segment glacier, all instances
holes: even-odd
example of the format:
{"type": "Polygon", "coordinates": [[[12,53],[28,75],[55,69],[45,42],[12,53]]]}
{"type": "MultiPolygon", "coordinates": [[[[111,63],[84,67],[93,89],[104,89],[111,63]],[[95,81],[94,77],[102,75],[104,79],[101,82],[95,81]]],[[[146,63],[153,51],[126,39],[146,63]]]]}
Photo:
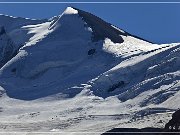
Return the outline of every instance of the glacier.
{"type": "Polygon", "coordinates": [[[62,132],[65,134],[76,133],[80,132],[86,135],[90,131],[96,134],[100,134],[115,127],[133,127],[137,128],[152,127],[163,127],[167,121],[171,119],[171,114],[180,107],[179,103],[180,87],[180,43],[162,44],[156,44],[133,35],[107,22],[92,14],[73,7],[68,7],[62,14],[49,19],[37,20],[4,15],[0,15],[0,116],[0,131],[5,132],[52,132],[62,132]]]}

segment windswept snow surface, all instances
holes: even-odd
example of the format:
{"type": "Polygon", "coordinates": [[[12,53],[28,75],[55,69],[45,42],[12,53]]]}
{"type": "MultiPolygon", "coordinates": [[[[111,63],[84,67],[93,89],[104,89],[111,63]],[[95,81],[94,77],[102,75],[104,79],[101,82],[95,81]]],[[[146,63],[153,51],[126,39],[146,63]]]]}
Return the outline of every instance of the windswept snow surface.
{"type": "MultiPolygon", "coordinates": [[[[136,37],[112,25],[89,13],[70,7],[69,7],[60,15],[47,20],[36,20],[17,18],[1,15],[0,24],[5,28],[6,33],[0,41],[0,54],[5,54],[2,50],[11,44],[6,44],[8,37],[17,53],[11,57],[0,69],[0,131],[5,132],[64,132],[64,134],[73,134],[73,132],[83,132],[83,134],[89,134],[86,132],[94,132],[94,134],[99,134],[116,127],[122,127],[126,128],[131,127],[139,128],[152,126],[153,127],[163,127],[166,122],[171,119],[171,115],[176,109],[180,108],[180,90],[180,43],[164,44],[160,45],[151,43],[136,37]],[[15,33],[17,38],[13,38],[15,33]],[[14,23],[6,23],[10,21],[14,23]]],[[[1,55],[0,59],[5,58],[1,55]]]]}

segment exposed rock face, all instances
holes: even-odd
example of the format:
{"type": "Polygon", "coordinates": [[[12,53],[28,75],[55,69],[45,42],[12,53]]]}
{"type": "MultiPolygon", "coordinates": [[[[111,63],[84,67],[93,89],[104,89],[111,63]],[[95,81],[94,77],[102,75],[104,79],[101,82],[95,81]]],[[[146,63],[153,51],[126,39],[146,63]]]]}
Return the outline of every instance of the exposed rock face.
{"type": "Polygon", "coordinates": [[[172,118],[165,126],[166,131],[167,130],[174,131],[180,131],[180,110],[176,111],[174,114],[173,112],[172,118]]]}
{"type": "Polygon", "coordinates": [[[82,18],[87,24],[89,26],[92,28],[93,37],[92,38],[93,41],[103,40],[107,37],[111,39],[112,41],[116,43],[120,43],[124,42],[123,38],[119,35],[127,36],[129,34],[123,31],[122,32],[111,26],[112,25],[104,21],[98,17],[96,17],[96,16],[81,10],[75,8],[73,8],[77,10],[80,17],[82,17],[82,18]]]}

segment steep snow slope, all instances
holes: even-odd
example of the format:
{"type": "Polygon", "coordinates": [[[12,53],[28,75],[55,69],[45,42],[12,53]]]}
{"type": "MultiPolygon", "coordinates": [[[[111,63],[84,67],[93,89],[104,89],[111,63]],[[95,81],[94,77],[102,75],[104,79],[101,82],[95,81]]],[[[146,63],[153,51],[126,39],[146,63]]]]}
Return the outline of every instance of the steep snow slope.
{"type": "Polygon", "coordinates": [[[25,36],[27,40],[21,40],[22,44],[17,55],[7,62],[0,70],[0,113],[3,117],[0,118],[0,131],[43,131],[81,131],[85,132],[90,131],[103,132],[117,126],[124,127],[132,126],[137,127],[155,126],[160,128],[169,119],[170,113],[180,107],[178,103],[180,100],[179,95],[180,85],[179,83],[180,75],[179,71],[180,67],[180,60],[179,55],[180,43],[156,45],[134,36],[112,25],[89,13],[74,8],[68,7],[62,14],[47,21],[39,22],[35,24],[23,24],[20,29],[26,31],[25,36]],[[160,116],[162,116],[162,122],[159,122],[160,116]],[[148,124],[141,124],[146,122],[148,124]]]}
{"type": "Polygon", "coordinates": [[[48,20],[34,20],[25,18],[15,17],[4,15],[0,15],[0,29],[1,41],[0,39],[1,48],[0,52],[1,54],[2,52],[0,60],[4,62],[1,62],[0,67],[1,67],[10,59],[15,55],[16,55],[20,47],[24,45],[25,43],[29,41],[29,40],[34,34],[32,30],[31,29],[34,28],[35,26],[35,28],[39,27],[35,25],[40,24],[47,21],[48,20]],[[32,28],[26,27],[26,25],[32,25],[32,28]],[[6,55],[2,53],[6,53],[6,51],[8,56],[4,56],[2,55],[6,55]],[[29,31],[31,30],[31,32],[29,31]]]}

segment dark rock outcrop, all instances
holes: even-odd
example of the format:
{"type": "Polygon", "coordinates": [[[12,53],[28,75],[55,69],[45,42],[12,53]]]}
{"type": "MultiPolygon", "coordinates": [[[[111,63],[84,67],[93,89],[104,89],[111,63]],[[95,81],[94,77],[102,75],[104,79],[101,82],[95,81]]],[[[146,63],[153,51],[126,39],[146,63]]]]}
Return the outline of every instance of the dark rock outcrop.
{"type": "Polygon", "coordinates": [[[78,10],[78,13],[81,18],[82,16],[82,19],[86,22],[88,26],[92,28],[93,35],[92,39],[93,41],[104,40],[105,38],[109,38],[110,39],[115,43],[120,43],[124,42],[123,38],[119,35],[122,35],[127,36],[129,34],[125,32],[122,32],[112,27],[110,23],[108,23],[96,16],[90,13],[80,10],[76,8],[73,9],[78,10]]]}
{"type": "Polygon", "coordinates": [[[174,114],[173,112],[172,118],[165,126],[165,130],[168,131],[176,131],[180,132],[180,110],[177,110],[174,114]]]}
{"type": "Polygon", "coordinates": [[[139,37],[133,35],[125,31],[121,30],[118,28],[109,23],[106,22],[100,18],[92,14],[81,10],[73,7],[73,9],[77,10],[80,17],[82,17],[82,19],[86,22],[88,26],[92,28],[92,36],[93,34],[92,39],[93,41],[104,40],[106,38],[108,38],[115,43],[123,43],[124,41],[122,37],[123,36],[132,36],[139,39],[149,42],[149,41],[146,40],[139,37]]]}
{"type": "Polygon", "coordinates": [[[93,55],[96,51],[96,49],[91,49],[88,51],[88,55],[93,55]]]}
{"type": "MultiPolygon", "coordinates": [[[[103,135],[162,135],[163,129],[157,128],[144,128],[140,129],[136,128],[116,128],[112,129],[102,134],[103,135]]],[[[170,135],[169,133],[168,135],[170,135]]]]}

